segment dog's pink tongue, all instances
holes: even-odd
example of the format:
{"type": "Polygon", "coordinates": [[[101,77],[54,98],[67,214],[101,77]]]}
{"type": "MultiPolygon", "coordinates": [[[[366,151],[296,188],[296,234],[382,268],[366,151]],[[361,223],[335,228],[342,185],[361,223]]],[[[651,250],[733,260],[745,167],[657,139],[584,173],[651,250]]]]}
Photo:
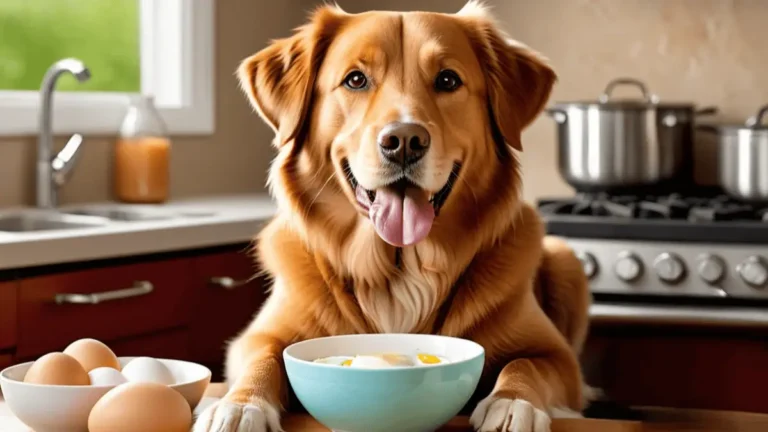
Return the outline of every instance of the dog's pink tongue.
{"type": "Polygon", "coordinates": [[[372,221],[379,236],[388,243],[398,247],[412,245],[424,239],[428,235],[435,217],[434,209],[425,192],[417,188],[407,187],[404,191],[386,187],[377,190],[375,199],[369,208],[369,216],[372,221]]]}

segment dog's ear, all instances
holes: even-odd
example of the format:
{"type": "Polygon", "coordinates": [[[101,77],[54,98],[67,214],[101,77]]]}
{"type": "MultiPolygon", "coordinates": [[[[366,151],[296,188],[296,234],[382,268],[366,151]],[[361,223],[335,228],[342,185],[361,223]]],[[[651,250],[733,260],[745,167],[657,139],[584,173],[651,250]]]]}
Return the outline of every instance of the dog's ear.
{"type": "Polygon", "coordinates": [[[522,151],[521,133],[540,113],[548,100],[557,77],[553,70],[540,55],[528,48],[504,36],[479,2],[471,1],[457,14],[468,26],[468,34],[474,47],[480,63],[485,70],[488,95],[488,103],[494,134],[518,151],[522,151]]]}
{"type": "Polygon", "coordinates": [[[315,80],[329,44],[341,25],[346,14],[338,7],[322,6],[314,12],[308,24],[298,28],[291,37],[274,41],[266,48],[242,61],[237,71],[237,75],[241,87],[263,120],[269,124],[276,133],[275,145],[279,147],[296,138],[301,134],[309,113],[315,80]]]}

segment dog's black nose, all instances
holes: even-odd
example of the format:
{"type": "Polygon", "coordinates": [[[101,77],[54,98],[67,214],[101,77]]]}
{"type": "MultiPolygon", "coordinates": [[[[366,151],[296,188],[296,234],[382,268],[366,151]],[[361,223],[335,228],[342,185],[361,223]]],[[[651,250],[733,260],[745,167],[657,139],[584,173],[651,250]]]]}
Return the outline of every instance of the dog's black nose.
{"type": "Polygon", "coordinates": [[[425,155],[430,145],[430,135],[426,128],[418,124],[414,123],[393,122],[383,127],[378,137],[378,143],[381,154],[389,161],[400,164],[413,164],[425,155]]]}

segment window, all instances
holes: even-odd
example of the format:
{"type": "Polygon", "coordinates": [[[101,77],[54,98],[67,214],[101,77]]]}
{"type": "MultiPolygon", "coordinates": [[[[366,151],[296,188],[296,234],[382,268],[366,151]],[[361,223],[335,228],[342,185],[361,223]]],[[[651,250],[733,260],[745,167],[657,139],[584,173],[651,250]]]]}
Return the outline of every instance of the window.
{"type": "Polygon", "coordinates": [[[3,0],[0,4],[0,38],[3,42],[0,46],[0,89],[37,91],[46,69],[57,60],[67,57],[78,57],[96,72],[87,83],[79,84],[70,76],[63,76],[58,84],[58,90],[65,91],[140,92],[139,5],[138,0],[50,0],[44,1],[14,0],[3,0]]]}
{"type": "Polygon", "coordinates": [[[91,79],[81,84],[66,74],[57,81],[53,107],[53,127],[56,134],[81,133],[115,134],[118,130],[130,96],[137,93],[152,94],[171,132],[178,134],[203,134],[213,132],[213,26],[214,0],[1,0],[0,6],[0,135],[22,135],[38,133],[39,88],[45,71],[60,58],[73,57],[82,60],[91,71],[91,79]]]}

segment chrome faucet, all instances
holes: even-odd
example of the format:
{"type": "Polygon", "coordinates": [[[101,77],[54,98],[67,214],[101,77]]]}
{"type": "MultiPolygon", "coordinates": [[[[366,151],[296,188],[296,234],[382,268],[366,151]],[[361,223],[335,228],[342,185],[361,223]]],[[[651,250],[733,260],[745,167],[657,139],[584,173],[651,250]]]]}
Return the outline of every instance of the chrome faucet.
{"type": "Polygon", "coordinates": [[[58,190],[66,181],[79,156],[83,137],[79,134],[74,134],[59,153],[53,158],[52,101],[57,79],[65,72],[69,72],[81,83],[90,79],[90,71],[79,59],[67,58],[58,61],[49,68],[44,77],[41,86],[41,109],[39,119],[39,132],[37,152],[36,205],[41,208],[54,208],[58,203],[58,190]]]}

